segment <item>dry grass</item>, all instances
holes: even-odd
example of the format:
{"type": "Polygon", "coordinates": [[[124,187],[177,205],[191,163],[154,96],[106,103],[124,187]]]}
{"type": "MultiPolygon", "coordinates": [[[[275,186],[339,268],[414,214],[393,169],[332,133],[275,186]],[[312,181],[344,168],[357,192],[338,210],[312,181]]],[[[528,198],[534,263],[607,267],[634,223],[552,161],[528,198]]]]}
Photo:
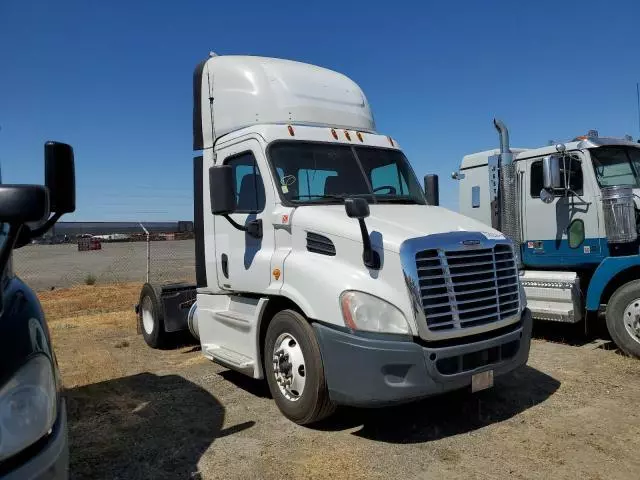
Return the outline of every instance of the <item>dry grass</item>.
{"type": "Polygon", "coordinates": [[[136,319],[134,307],[138,300],[141,284],[127,284],[83,286],[40,293],[40,299],[46,315],[66,387],[85,385],[134,373],[140,366],[145,350],[141,349],[133,355],[129,347],[132,342],[141,340],[136,334],[136,319]]]}
{"type": "Polygon", "coordinates": [[[63,319],[83,317],[87,315],[120,311],[133,311],[133,306],[137,303],[141,287],[140,283],[127,283],[123,284],[101,285],[85,285],[72,288],[41,292],[39,297],[47,316],[47,320],[51,323],[63,319]]]}

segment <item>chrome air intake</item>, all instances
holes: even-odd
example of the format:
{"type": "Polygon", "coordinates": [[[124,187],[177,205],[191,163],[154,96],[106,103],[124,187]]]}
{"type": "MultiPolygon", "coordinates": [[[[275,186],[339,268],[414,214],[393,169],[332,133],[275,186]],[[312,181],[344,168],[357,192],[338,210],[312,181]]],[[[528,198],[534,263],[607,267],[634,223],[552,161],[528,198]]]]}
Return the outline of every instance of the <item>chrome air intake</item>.
{"type": "Polygon", "coordinates": [[[636,241],[638,237],[636,221],[634,195],[632,187],[628,186],[611,186],[602,189],[602,202],[607,239],[610,244],[617,244],[632,243],[636,241]]]}
{"type": "Polygon", "coordinates": [[[506,125],[498,119],[494,119],[494,125],[499,134],[500,140],[499,183],[499,230],[514,242],[515,248],[516,262],[520,267],[520,246],[522,242],[521,234],[520,219],[518,213],[518,208],[520,201],[518,194],[518,190],[516,165],[513,161],[513,155],[510,150],[509,143],[509,134],[506,125]]]}

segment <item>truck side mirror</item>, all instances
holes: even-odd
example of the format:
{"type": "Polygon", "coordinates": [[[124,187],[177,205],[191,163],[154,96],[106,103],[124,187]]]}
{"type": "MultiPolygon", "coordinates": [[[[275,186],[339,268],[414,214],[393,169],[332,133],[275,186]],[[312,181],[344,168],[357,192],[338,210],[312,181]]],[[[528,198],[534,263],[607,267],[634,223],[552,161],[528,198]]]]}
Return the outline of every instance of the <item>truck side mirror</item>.
{"type": "Polygon", "coordinates": [[[424,178],[424,189],[427,202],[428,205],[439,206],[439,180],[438,175],[434,174],[427,174],[424,178]]]}
{"type": "Polygon", "coordinates": [[[28,222],[38,222],[49,215],[49,204],[48,191],[44,186],[38,185],[2,185],[0,188],[0,222],[5,222],[11,225],[20,226],[28,222]]]}
{"type": "Polygon", "coordinates": [[[349,198],[345,199],[345,209],[348,217],[353,218],[359,219],[363,219],[369,216],[370,212],[368,202],[363,198],[357,198],[349,198]]]}
{"type": "Polygon", "coordinates": [[[557,155],[550,155],[543,158],[543,188],[550,191],[562,189],[563,187],[560,162],[561,164],[561,158],[557,155]]]}
{"type": "Polygon", "coordinates": [[[540,198],[543,202],[548,204],[553,202],[557,190],[564,188],[562,181],[561,169],[560,166],[561,158],[557,155],[550,155],[543,158],[543,188],[539,194],[540,198]]]}
{"type": "Polygon", "coordinates": [[[236,211],[236,197],[234,189],[234,180],[232,167],[227,165],[214,166],[209,168],[209,188],[211,207],[211,212],[215,215],[227,215],[236,211]]]}
{"type": "Polygon", "coordinates": [[[345,209],[348,217],[357,219],[358,221],[361,233],[363,245],[363,254],[362,256],[364,265],[368,268],[376,270],[381,268],[381,261],[380,256],[377,252],[373,250],[368,230],[365,223],[364,219],[369,216],[370,212],[369,205],[364,198],[356,197],[345,199],[345,209]]]}
{"type": "Polygon", "coordinates": [[[75,198],[76,194],[75,187],[75,173],[73,148],[67,144],[50,141],[45,144],[45,184],[49,191],[49,208],[51,212],[61,215],[67,213],[75,212],[75,198]]]}

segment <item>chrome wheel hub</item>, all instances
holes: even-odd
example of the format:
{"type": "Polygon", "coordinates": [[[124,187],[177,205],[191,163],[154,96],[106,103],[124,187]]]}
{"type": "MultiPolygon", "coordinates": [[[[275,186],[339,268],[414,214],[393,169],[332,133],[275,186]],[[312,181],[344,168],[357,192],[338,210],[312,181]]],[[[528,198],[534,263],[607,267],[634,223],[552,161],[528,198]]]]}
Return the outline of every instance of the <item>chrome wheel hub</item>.
{"type": "Polygon", "coordinates": [[[631,302],[626,308],[623,315],[624,315],[623,322],[628,334],[637,342],[640,343],[640,297],[631,302]]]}
{"type": "Polygon", "coordinates": [[[277,339],[274,346],[273,357],[274,376],[281,392],[289,401],[297,401],[303,393],[306,380],[306,367],[304,357],[298,341],[289,333],[283,333],[277,339]]]}
{"type": "Polygon", "coordinates": [[[145,296],[142,302],[141,308],[142,322],[144,331],[149,335],[152,333],[154,328],[153,309],[151,298],[147,296],[145,296]]]}

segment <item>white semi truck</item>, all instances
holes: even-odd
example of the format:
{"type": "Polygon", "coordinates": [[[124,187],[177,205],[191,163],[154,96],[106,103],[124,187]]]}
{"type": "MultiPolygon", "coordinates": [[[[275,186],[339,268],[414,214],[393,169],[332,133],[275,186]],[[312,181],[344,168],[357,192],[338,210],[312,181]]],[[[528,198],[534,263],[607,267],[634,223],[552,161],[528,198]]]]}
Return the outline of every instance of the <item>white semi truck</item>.
{"type": "Polygon", "coordinates": [[[574,323],[604,317],[612,339],[627,354],[640,358],[640,259],[638,239],[638,195],[640,191],[640,146],[627,137],[623,139],[599,137],[596,130],[567,142],[532,149],[510,148],[508,130],[502,121],[494,120],[500,139],[500,148],[465,156],[453,177],[459,181],[459,204],[461,213],[499,229],[515,242],[521,278],[534,319],[574,323]]]}
{"type": "Polygon", "coordinates": [[[377,132],[369,105],[360,87],[344,75],[316,66],[273,58],[212,55],[198,66],[194,75],[193,148],[197,153],[194,162],[194,217],[197,285],[144,286],[138,307],[140,328],[150,346],[160,346],[170,333],[188,327],[200,341],[204,357],[254,378],[266,379],[276,404],[286,417],[303,425],[330,415],[336,404],[371,406],[409,401],[455,389],[479,390],[493,385],[493,378],[527,363],[532,321],[520,288],[512,243],[498,232],[480,222],[430,204],[396,140],[377,132]]]}

